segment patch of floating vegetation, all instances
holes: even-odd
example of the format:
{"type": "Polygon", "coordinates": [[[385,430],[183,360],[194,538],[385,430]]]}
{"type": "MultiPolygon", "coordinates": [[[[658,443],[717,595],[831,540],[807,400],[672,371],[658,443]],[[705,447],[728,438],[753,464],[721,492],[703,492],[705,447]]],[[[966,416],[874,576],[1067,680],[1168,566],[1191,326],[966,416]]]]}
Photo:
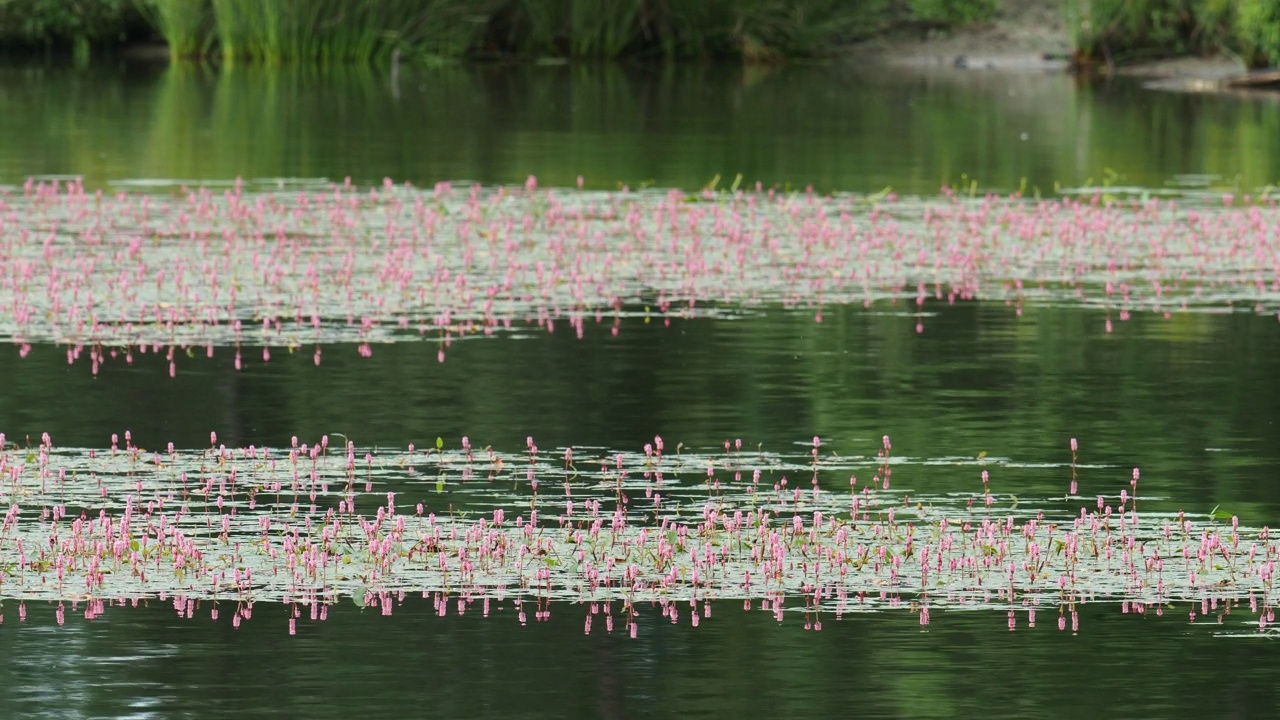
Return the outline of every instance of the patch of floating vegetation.
{"type": "Polygon", "coordinates": [[[542,190],[532,177],[524,187],[380,186],[274,181],[159,192],[143,182],[88,193],[79,182],[52,178],[0,191],[0,333],[27,355],[35,343],[64,346],[70,362],[87,355],[95,371],[103,361],[147,351],[166,354],[172,375],[181,356],[232,348],[238,368],[243,348],[300,350],[328,343],[353,343],[367,356],[376,344],[424,339],[439,343],[439,360],[455,339],[535,327],[583,334],[594,323],[616,334],[627,313],[661,318],[748,315],[772,304],[810,313],[820,322],[826,305],[878,305],[915,318],[918,332],[934,307],[970,300],[1003,301],[1018,314],[1028,304],[1082,306],[1103,311],[1107,330],[1137,311],[1160,313],[1241,309],[1280,317],[1280,219],[1273,197],[1193,196],[1160,199],[1096,187],[1050,200],[955,194],[930,199],[781,192],[760,187],[719,192],[542,190]]]}
{"type": "MultiPolygon", "coordinates": [[[[204,451],[142,450],[126,434],[107,449],[63,449],[45,435],[39,444],[23,448],[0,437],[0,599],[25,619],[27,603],[51,603],[61,624],[69,610],[92,620],[112,606],[167,603],[183,618],[202,616],[240,626],[260,603],[285,604],[291,634],[301,619],[323,621],[334,603],[349,602],[390,615],[411,597],[429,598],[440,615],[508,608],[519,622],[549,620],[553,607],[583,607],[586,633],[599,626],[636,635],[641,615],[700,624],[714,603],[766,611],[782,621],[791,611],[811,630],[851,612],[910,611],[926,626],[936,610],[994,610],[1007,614],[1010,630],[1048,615],[1060,630],[1077,630],[1082,603],[1109,603],[1136,615],[1177,615],[1271,634],[1276,596],[1274,577],[1280,546],[1269,530],[1210,515],[1139,511],[1139,470],[1115,496],[1013,497],[992,492],[990,469],[975,470],[974,491],[914,496],[891,487],[895,463],[887,435],[873,457],[839,457],[823,452],[816,436],[807,452],[769,453],[728,442],[714,451],[667,450],[659,437],[636,452],[564,448],[544,453],[530,437],[523,453],[474,448],[465,437],[460,449],[369,450],[323,438],[312,446],[226,448],[212,438],[204,451]]],[[[1074,440],[1069,480],[1074,494],[1078,468],[1074,440]]]]}

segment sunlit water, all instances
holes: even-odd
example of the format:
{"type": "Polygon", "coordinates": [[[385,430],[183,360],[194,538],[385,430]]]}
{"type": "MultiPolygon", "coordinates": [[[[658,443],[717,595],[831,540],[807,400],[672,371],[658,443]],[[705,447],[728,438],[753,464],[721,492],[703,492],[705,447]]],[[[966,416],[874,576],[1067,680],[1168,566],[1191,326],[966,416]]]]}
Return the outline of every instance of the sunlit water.
{"type": "MultiPolygon", "coordinates": [[[[882,434],[892,436],[893,485],[867,504],[878,516],[907,496],[952,519],[985,514],[981,471],[989,471],[996,515],[1071,517],[1102,494],[1112,506],[1140,467],[1139,503],[1153,546],[1180,510],[1200,528],[1228,528],[1236,515],[1247,540],[1279,520],[1279,328],[1272,291],[1249,273],[1273,268],[1215,253],[1177,288],[1166,306],[1106,293],[1108,252],[1096,251],[1075,281],[1088,293],[985,288],[973,298],[915,300],[923,264],[876,278],[875,288],[813,304],[805,285],[754,270],[725,302],[668,311],[641,254],[613,278],[630,291],[578,299],[587,322],[550,331],[536,321],[556,298],[527,302],[513,292],[502,312],[518,322],[489,336],[437,321],[445,294],[420,307],[426,342],[396,342],[397,314],[356,307],[354,331],[327,296],[298,324],[316,335],[278,343],[259,330],[263,314],[294,320],[293,308],[246,305],[240,336],[222,316],[214,333],[177,341],[176,373],[165,337],[96,339],[110,358],[71,358],[75,325],[38,313],[4,331],[18,343],[0,357],[0,425],[24,469],[22,531],[45,542],[53,523],[38,507],[109,508],[181,491],[164,465],[195,471],[211,442],[287,453],[293,439],[356,443],[359,468],[368,452],[384,470],[352,488],[360,514],[371,518],[388,493],[415,524],[417,502],[443,519],[449,508],[516,516],[538,502],[551,529],[567,498],[617,500],[599,465],[623,454],[635,527],[702,513],[710,498],[729,511],[771,505],[787,523],[801,506],[774,486],[782,474],[810,493],[812,437],[821,438],[819,496],[803,495],[803,517],[848,515],[848,475],[876,479],[882,434]],[[664,511],[644,494],[644,446],[664,437],[668,462],[684,462],[664,511]],[[38,485],[39,445],[51,433],[54,467],[106,476],[107,499],[83,476],[72,492],[38,485]],[[161,466],[138,479],[110,469],[111,435],[125,433],[161,466]],[[735,477],[722,443],[737,439],[764,476],[760,490],[735,477]],[[538,444],[539,500],[529,485],[527,436],[538,444]],[[464,479],[460,442],[466,435],[483,467],[464,479]],[[428,459],[439,437],[455,461],[442,476],[428,459]],[[1070,494],[1072,437],[1079,441],[1078,495],[1070,494]],[[564,470],[563,448],[573,446],[581,477],[564,470]],[[492,481],[488,447],[505,460],[492,481]]],[[[282,192],[274,178],[352,178],[366,190],[388,176],[426,188],[454,179],[463,204],[469,181],[513,184],[513,199],[531,173],[558,195],[602,204],[618,183],[697,190],[711,180],[845,191],[853,213],[887,186],[908,197],[882,211],[911,229],[944,181],[965,190],[965,173],[1002,192],[1087,186],[1081,204],[1120,185],[1182,193],[1177,202],[1248,223],[1247,209],[1223,209],[1222,193],[1256,193],[1276,177],[1277,104],[1074,85],[1070,78],[967,74],[926,78],[866,76],[839,68],[789,68],[777,71],[459,68],[413,76],[397,89],[376,75],[254,72],[6,70],[0,125],[26,140],[0,149],[0,171],[16,196],[26,175],[82,174],[89,188],[182,201],[182,182],[220,196],[242,175],[254,191],[282,192]]],[[[346,579],[323,621],[288,621],[283,588],[260,585],[251,618],[233,626],[234,600],[213,620],[207,591],[192,618],[133,577],[102,578],[121,597],[144,596],[142,607],[63,608],[48,603],[54,568],[46,565],[4,590],[0,643],[9,658],[0,703],[12,715],[55,717],[343,717],[372,712],[443,716],[616,717],[847,713],[889,717],[1268,715],[1275,706],[1273,654],[1246,597],[1225,617],[1181,596],[1126,614],[1118,602],[1083,602],[1060,631],[1058,602],[1045,605],[1034,628],[1019,604],[1012,633],[999,596],[966,607],[941,597],[925,626],[909,592],[898,606],[839,613],[824,603],[821,631],[806,628],[804,592],[791,592],[782,618],[736,593],[707,593],[694,629],[686,601],[673,624],[658,605],[643,603],[611,633],[568,595],[569,568],[553,564],[555,602],[544,621],[537,600],[446,607],[420,595],[394,601],[391,615],[367,580],[346,579]]],[[[311,502],[267,497],[226,496],[246,541],[264,516],[279,524],[308,517],[311,502]]],[[[216,489],[194,503],[192,535],[218,545],[216,489]]],[[[282,198],[331,189],[322,180],[285,181],[282,198]]],[[[346,501],[337,481],[315,501],[320,515],[346,501]]],[[[1045,271],[992,262],[994,282],[1045,271]]],[[[1176,250],[1160,229],[1186,219],[1172,212],[1145,230],[1176,250]]],[[[398,573],[412,588],[440,591],[439,581],[398,573]]],[[[1135,262],[1148,294],[1150,274],[1180,271],[1135,262]]],[[[107,311],[136,307],[99,288],[107,311]]],[[[232,256],[253,291],[250,256],[232,256]]],[[[26,260],[40,269],[41,243],[26,260]]]]}

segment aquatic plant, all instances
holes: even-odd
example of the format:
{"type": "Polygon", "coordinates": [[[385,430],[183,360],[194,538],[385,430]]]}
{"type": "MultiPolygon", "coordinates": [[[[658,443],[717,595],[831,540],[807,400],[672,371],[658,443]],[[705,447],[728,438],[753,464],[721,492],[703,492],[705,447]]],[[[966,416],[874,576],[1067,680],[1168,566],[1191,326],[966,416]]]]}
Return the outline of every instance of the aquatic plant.
{"type": "Polygon", "coordinates": [[[438,613],[490,612],[495,604],[511,606],[519,623],[549,620],[554,603],[583,607],[586,633],[597,623],[636,635],[638,617],[656,611],[661,618],[698,625],[718,602],[771,612],[779,622],[792,612],[814,631],[850,612],[908,609],[926,626],[940,609],[989,609],[1008,614],[1010,630],[1048,615],[1061,630],[1077,630],[1081,603],[1110,603],[1126,613],[1162,615],[1171,610],[1218,624],[1243,616],[1258,631],[1270,631],[1276,598],[1274,575],[1280,547],[1267,528],[1249,527],[1233,517],[1139,510],[1139,472],[1097,498],[1012,496],[998,489],[1018,472],[1018,462],[987,458],[996,486],[932,496],[901,489],[901,471],[924,472],[937,460],[891,457],[888,437],[874,456],[844,457],[823,453],[816,437],[810,452],[791,454],[742,449],[741,439],[716,450],[671,452],[658,436],[640,452],[582,448],[541,452],[530,436],[523,452],[436,446],[377,452],[323,437],[313,445],[294,439],[287,448],[226,448],[213,433],[205,450],[141,449],[126,432],[106,449],[58,449],[47,434],[25,448],[0,437],[0,493],[8,507],[0,524],[0,594],[24,619],[27,602],[54,603],[59,625],[68,607],[92,620],[112,606],[170,603],[181,618],[201,615],[239,627],[262,602],[287,604],[289,633],[303,620],[323,621],[331,605],[346,601],[390,615],[412,595],[431,600],[438,613]]]}
{"type": "Polygon", "coordinates": [[[134,0],[136,7],[165,40],[169,49],[170,59],[174,61],[203,56],[207,50],[210,41],[209,30],[211,9],[208,3],[194,0],[134,0]]]}
{"type": "Polygon", "coordinates": [[[1280,316],[1280,249],[1269,229],[1280,220],[1274,198],[1186,193],[1169,199],[1126,194],[1123,188],[1092,189],[1043,200],[953,192],[931,200],[790,192],[732,183],[728,191],[595,192],[539,188],[532,177],[524,187],[416,188],[387,181],[376,189],[316,182],[251,191],[240,181],[215,190],[87,192],[78,182],[28,181],[19,195],[0,190],[0,212],[6,231],[0,238],[0,334],[26,356],[39,342],[61,346],[70,362],[86,356],[95,372],[102,362],[146,352],[165,354],[172,375],[183,356],[231,348],[238,369],[249,346],[268,360],[273,349],[294,352],[332,342],[352,342],[366,356],[380,343],[425,340],[438,343],[440,361],[454,341],[535,327],[550,332],[563,327],[581,337],[593,325],[618,334],[622,317],[748,317],[771,306],[810,314],[820,323],[827,305],[879,306],[900,314],[924,333],[928,316],[958,302],[997,301],[1019,315],[1027,305],[1070,306],[1096,311],[1107,333],[1139,311],[1171,318],[1175,313],[1235,310],[1280,316]]]}
{"type": "MultiPolygon", "coordinates": [[[[738,56],[751,60],[790,55],[831,54],[847,41],[866,36],[885,26],[890,4],[885,0],[850,3],[833,0],[709,0],[656,3],[585,0],[438,0],[426,3],[403,0],[375,0],[356,4],[319,0],[304,3],[297,0],[185,0],[178,13],[173,0],[138,0],[149,3],[147,17],[170,44],[184,47],[216,44],[227,61],[247,59],[270,63],[288,61],[365,62],[389,55],[394,49],[437,57],[505,54],[586,58],[615,58],[627,55],[662,55],[667,57],[738,56]],[[210,9],[217,22],[201,42],[190,42],[191,18],[210,9]]],[[[186,52],[174,50],[174,57],[186,57],[186,52]]]]}

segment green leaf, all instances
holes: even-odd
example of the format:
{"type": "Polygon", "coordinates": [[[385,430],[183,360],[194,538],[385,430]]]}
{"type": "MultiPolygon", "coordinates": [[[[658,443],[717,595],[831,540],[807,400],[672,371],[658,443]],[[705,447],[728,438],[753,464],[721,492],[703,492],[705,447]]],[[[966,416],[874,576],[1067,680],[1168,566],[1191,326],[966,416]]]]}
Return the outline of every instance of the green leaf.
{"type": "Polygon", "coordinates": [[[436,446],[437,450],[442,450],[444,443],[442,437],[437,436],[436,441],[436,446]]]}

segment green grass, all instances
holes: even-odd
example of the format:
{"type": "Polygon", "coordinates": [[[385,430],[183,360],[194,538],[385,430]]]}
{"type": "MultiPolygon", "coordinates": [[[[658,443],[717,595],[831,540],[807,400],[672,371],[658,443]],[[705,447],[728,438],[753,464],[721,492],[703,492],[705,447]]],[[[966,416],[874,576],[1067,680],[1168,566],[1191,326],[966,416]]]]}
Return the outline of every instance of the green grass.
{"type": "Polygon", "coordinates": [[[509,0],[495,17],[492,35],[498,46],[510,47],[516,54],[555,55],[583,58],[614,58],[626,55],[677,57],[739,57],[762,60],[791,56],[813,56],[834,53],[847,42],[868,36],[883,28],[889,18],[890,0],[509,0]]]}
{"type": "Polygon", "coordinates": [[[892,0],[366,0],[357,3],[346,0],[136,0],[153,26],[169,42],[174,59],[195,57],[214,47],[226,62],[368,62],[387,57],[393,50],[433,57],[491,56],[556,57],[611,59],[630,55],[676,57],[740,56],[751,60],[833,53],[847,41],[871,35],[887,23],[892,0]]]}
{"type": "MultiPolygon", "coordinates": [[[[731,57],[759,61],[835,54],[852,41],[875,35],[893,24],[957,25],[990,19],[1001,2],[1033,2],[1027,0],[359,0],[0,0],[0,45],[19,45],[33,49],[64,48],[87,60],[93,48],[135,37],[143,19],[168,43],[173,60],[220,56],[225,63],[371,63],[386,59],[397,49],[405,56],[438,58],[549,57],[582,59],[731,57]]],[[[1274,0],[1060,0],[1076,47],[1086,55],[1120,61],[1149,55],[1219,52],[1236,54],[1255,67],[1280,62],[1280,5],[1274,0]]]]}
{"type": "Polygon", "coordinates": [[[172,61],[202,56],[208,48],[211,7],[203,0],[134,0],[138,10],[157,31],[166,39],[172,61]]]}
{"type": "Polygon", "coordinates": [[[471,50],[483,27],[475,11],[482,2],[438,0],[364,0],[357,2],[342,0],[211,0],[214,18],[214,39],[225,61],[249,60],[269,64],[294,61],[330,63],[369,62],[388,56],[395,48],[438,56],[459,56],[471,50]]]}

